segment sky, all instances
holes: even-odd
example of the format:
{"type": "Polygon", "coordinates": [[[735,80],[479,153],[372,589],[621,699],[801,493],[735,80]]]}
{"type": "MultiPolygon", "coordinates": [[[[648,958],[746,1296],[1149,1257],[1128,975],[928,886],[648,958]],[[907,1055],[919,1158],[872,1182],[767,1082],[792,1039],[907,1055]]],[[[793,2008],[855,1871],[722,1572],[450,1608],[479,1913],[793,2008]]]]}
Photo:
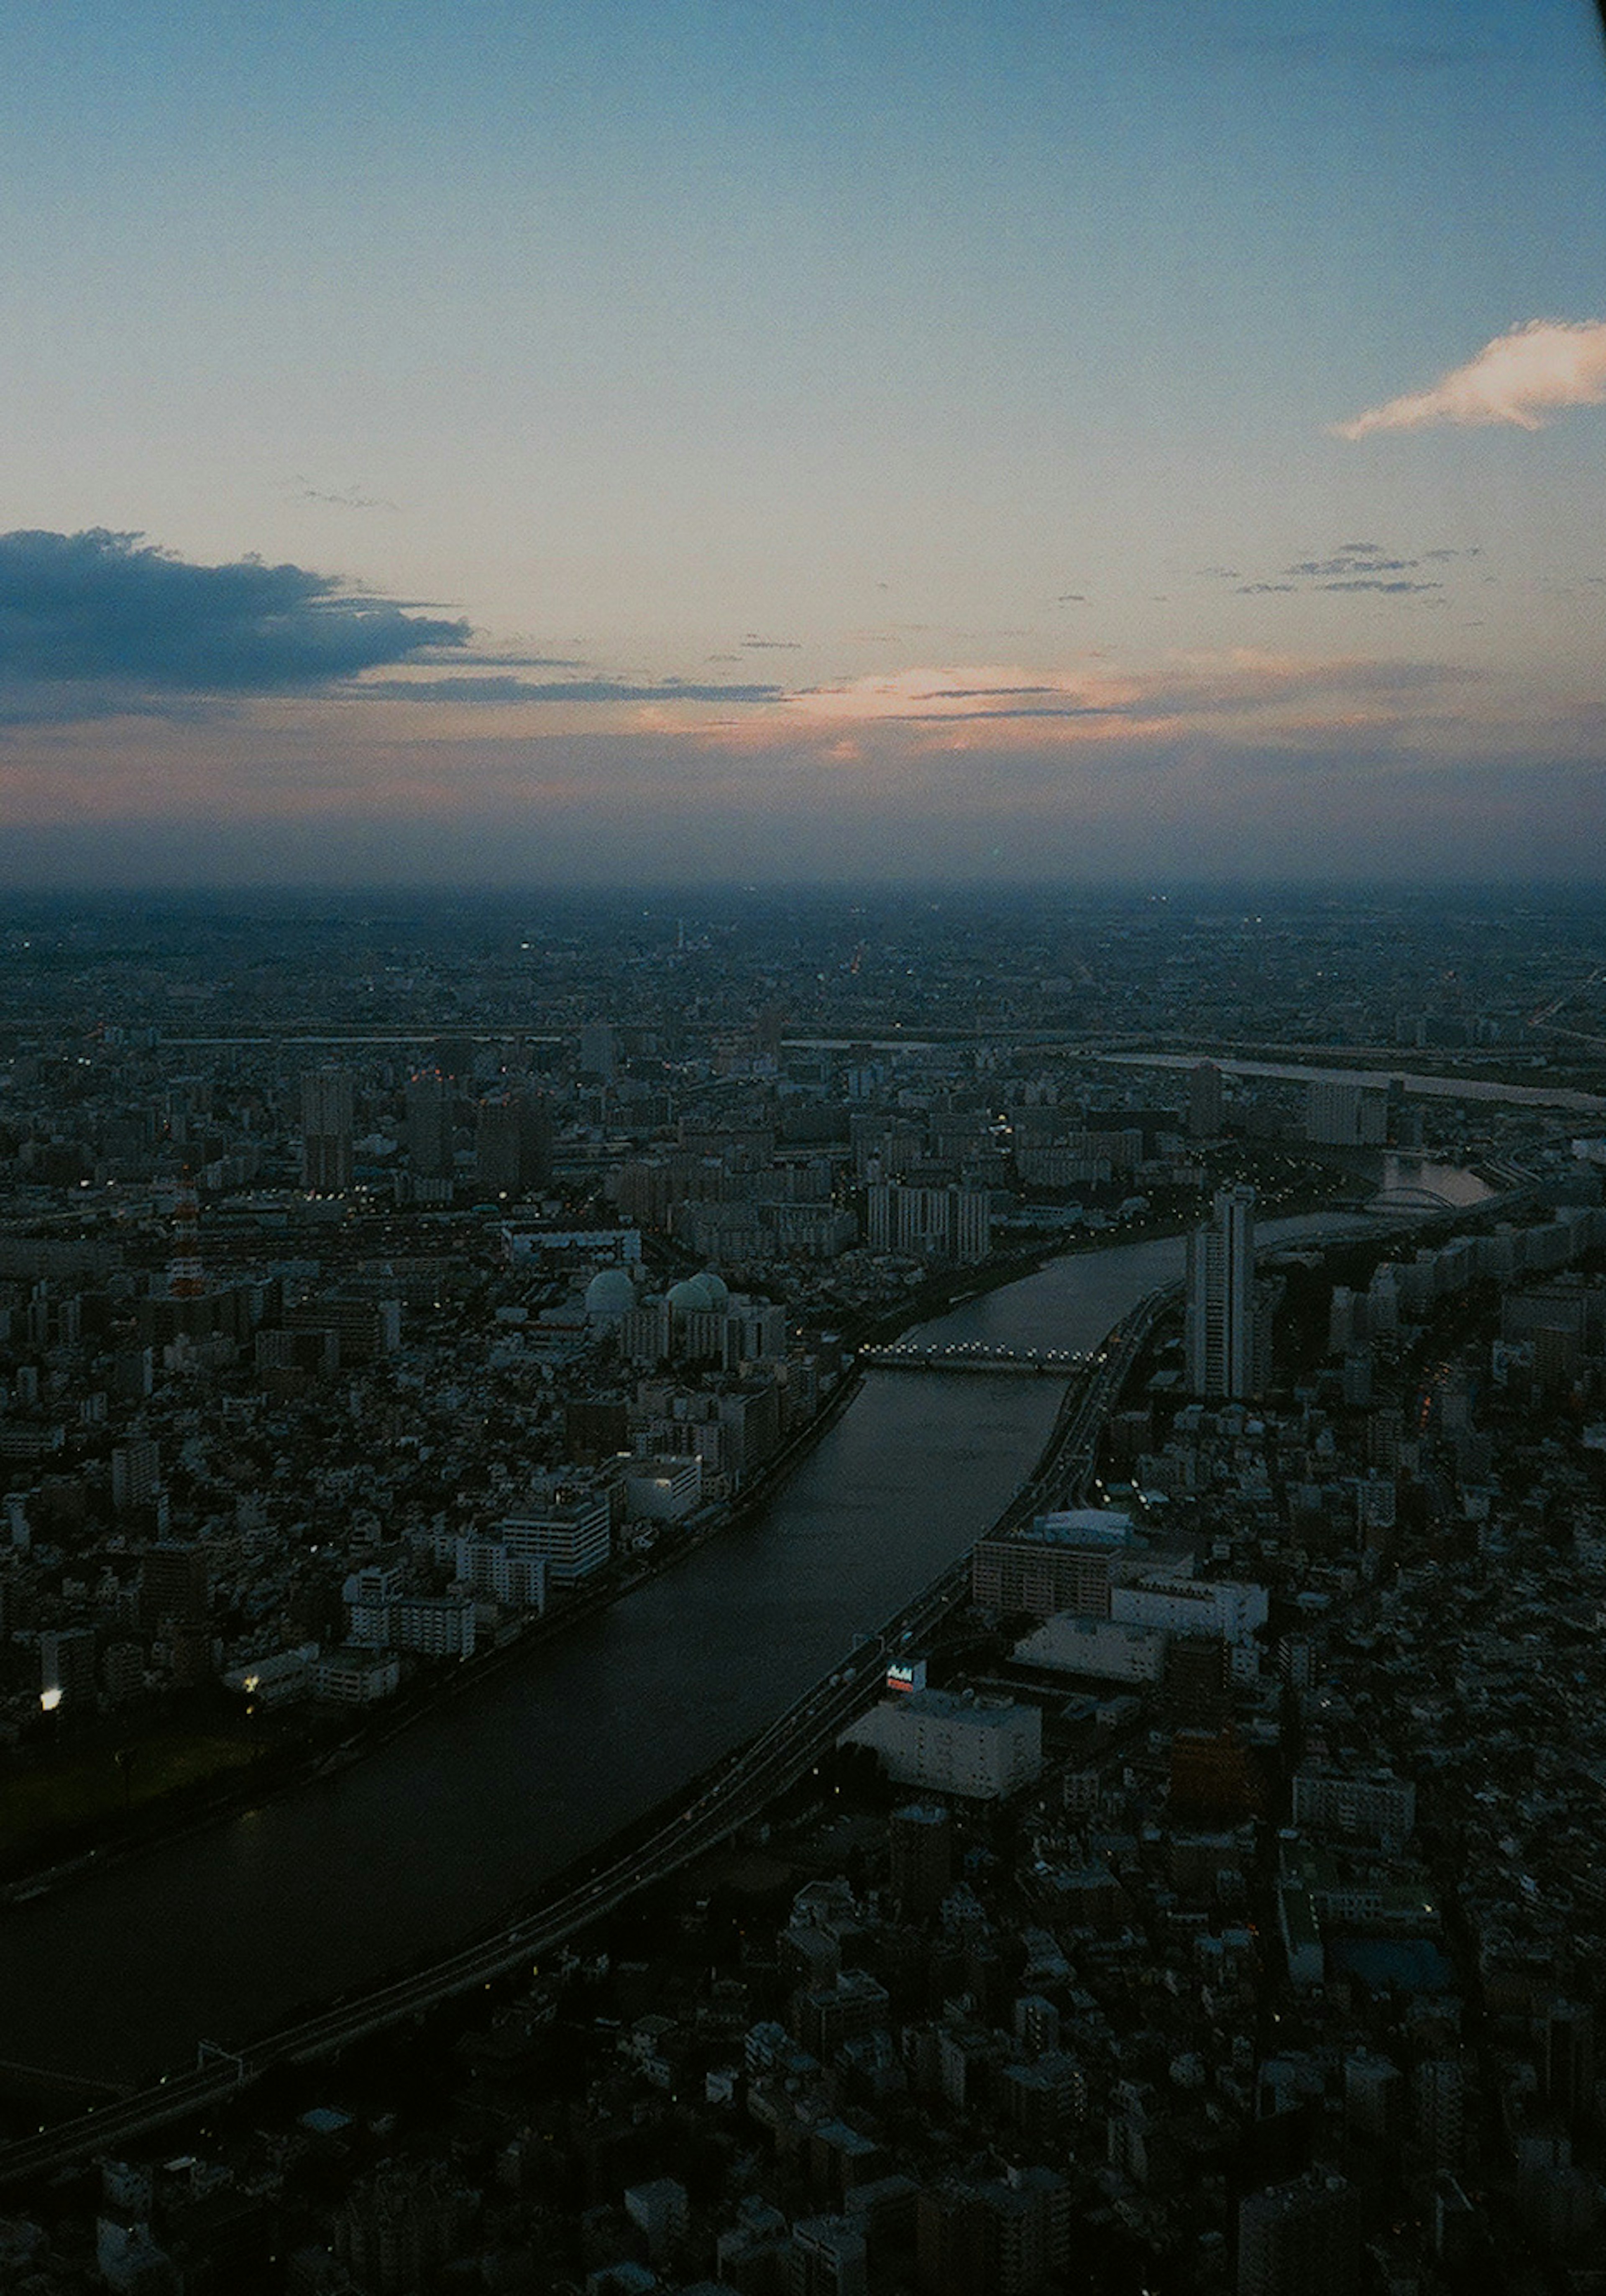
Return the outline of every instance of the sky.
{"type": "Polygon", "coordinates": [[[1279,879],[1596,879],[1606,850],[1606,61],[1593,0],[800,0],[785,11],[737,0],[60,1],[0,13],[0,188],[8,217],[0,340],[0,886],[1279,879]]]}

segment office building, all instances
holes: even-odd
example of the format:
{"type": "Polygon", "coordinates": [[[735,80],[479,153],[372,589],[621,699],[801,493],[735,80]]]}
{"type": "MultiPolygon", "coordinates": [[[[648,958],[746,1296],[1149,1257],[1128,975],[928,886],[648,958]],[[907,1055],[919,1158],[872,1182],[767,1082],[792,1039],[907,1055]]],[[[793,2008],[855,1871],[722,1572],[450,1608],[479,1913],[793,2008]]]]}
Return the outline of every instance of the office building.
{"type": "Polygon", "coordinates": [[[551,1174],[551,1126],[544,1100],[537,1095],[516,1092],[484,1099],[478,1107],[476,1124],[476,1185],[486,1193],[499,1195],[516,1195],[543,1185],[551,1174]]]}
{"type": "Polygon", "coordinates": [[[138,1594],[138,1618],[142,1632],[159,1635],[178,1625],[201,1625],[206,1621],[210,1591],[207,1552],[199,1546],[163,1541],[148,1547],[142,1560],[138,1594]]]}
{"type": "Polygon", "coordinates": [[[927,1261],[975,1264],[986,1259],[991,1251],[991,1202],[986,1191],[955,1187],[929,1187],[877,1180],[867,1190],[868,1240],[873,1249],[896,1251],[927,1261]]]}
{"type": "Polygon", "coordinates": [[[929,1688],[884,1700],[843,1734],[844,1740],[870,1745],[880,1754],[886,1775],[894,1782],[979,1800],[1000,1800],[1035,1779],[1041,1768],[1042,1718],[1039,1709],[1003,1699],[982,1699],[929,1688]]]}
{"type": "Polygon", "coordinates": [[[1313,2172],[1246,2197],[1239,2208],[1238,2296],[1347,2296],[1360,2286],[1359,2211],[1355,2189],[1340,2177],[1313,2172]]]}
{"type": "Polygon", "coordinates": [[[160,1486],[160,1447],[154,1439],[140,1437],[113,1447],[111,1457],[111,1497],[114,1509],[119,1513],[156,1504],[160,1486]]]}
{"type": "Polygon", "coordinates": [[[1344,1146],[1381,1145],[1387,1139],[1389,1104],[1386,1094],[1342,1078],[1319,1078],[1309,1083],[1306,1103],[1305,1133],[1307,1141],[1313,1144],[1344,1146]]]}
{"type": "Polygon", "coordinates": [[[302,1179],[304,1188],[315,1194],[342,1193],[351,1187],[353,1173],[354,1097],[350,1075],[332,1066],[306,1073],[301,1085],[302,1179]]]}
{"type": "Polygon", "coordinates": [[[1189,1078],[1188,1134],[1193,1139],[1212,1139],[1219,1137],[1224,1128],[1225,1097],[1222,1072],[1213,1062],[1204,1062],[1193,1068],[1189,1078]]]}
{"type": "Polygon", "coordinates": [[[426,1070],[410,1078],[406,1090],[405,1144],[408,1168],[414,1177],[430,1180],[451,1179],[454,1168],[452,1086],[440,1072],[426,1070]]]}
{"type": "Polygon", "coordinates": [[[949,1811],[940,1805],[911,1803],[896,1809],[889,1818],[890,1890],[903,1920],[920,1922],[935,1915],[952,1884],[953,1831],[949,1811]]]}
{"type": "Polygon", "coordinates": [[[867,2296],[869,2286],[866,2244],[861,2231],[844,2217],[800,2218],[792,2226],[788,2259],[787,2296],[867,2296]]]}
{"type": "Polygon", "coordinates": [[[1299,1767],[1293,1779],[1293,1824],[1386,1847],[1402,1845],[1413,1832],[1415,1821],[1415,1786],[1381,1768],[1359,1775],[1332,1771],[1314,1763],[1299,1767]]]}
{"type": "Polygon", "coordinates": [[[1256,1390],[1255,1193],[1250,1186],[1235,1186],[1217,1193],[1211,1220],[1191,1234],[1187,1256],[1185,1341],[1188,1386],[1192,1394],[1209,1398],[1242,1399],[1256,1390]]]}
{"type": "Polygon", "coordinates": [[[580,1488],[559,1491],[527,1510],[503,1519],[492,1535],[512,1555],[537,1558],[545,1564],[547,1586],[556,1588],[572,1587],[608,1563],[612,1553],[611,1514],[607,1494],[580,1488]]]}

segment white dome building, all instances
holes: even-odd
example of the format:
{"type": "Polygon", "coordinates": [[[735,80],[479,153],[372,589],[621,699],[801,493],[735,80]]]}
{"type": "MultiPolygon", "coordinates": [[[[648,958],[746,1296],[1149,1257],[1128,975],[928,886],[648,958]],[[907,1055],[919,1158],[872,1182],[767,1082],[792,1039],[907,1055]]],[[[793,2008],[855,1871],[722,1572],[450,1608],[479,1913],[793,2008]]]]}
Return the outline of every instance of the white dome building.
{"type": "Polygon", "coordinates": [[[636,1306],[635,1286],[628,1272],[623,1267],[610,1267],[602,1269],[591,1279],[585,1294],[585,1311],[588,1324],[617,1324],[636,1306]]]}
{"type": "Polygon", "coordinates": [[[710,1312],[718,1305],[707,1274],[701,1274],[677,1282],[668,1292],[667,1301],[672,1314],[677,1316],[710,1312]]]}

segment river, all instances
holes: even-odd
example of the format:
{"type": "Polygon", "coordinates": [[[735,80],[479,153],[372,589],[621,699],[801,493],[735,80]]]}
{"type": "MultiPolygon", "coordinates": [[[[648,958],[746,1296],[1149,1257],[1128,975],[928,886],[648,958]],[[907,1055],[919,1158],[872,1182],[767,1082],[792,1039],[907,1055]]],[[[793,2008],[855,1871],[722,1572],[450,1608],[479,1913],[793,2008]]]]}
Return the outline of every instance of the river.
{"type": "MultiPolygon", "coordinates": [[[[228,2044],[462,1939],[677,1789],[685,1779],[759,1728],[977,1538],[1040,1453],[1061,1391],[1053,1379],[876,1373],[759,1517],[499,1674],[473,1684],[354,1767],[0,1914],[0,2059],[121,2080],[190,2062],[201,2037],[228,2044]]],[[[1175,1237],[1065,1256],[1030,1276],[963,1304],[921,1330],[931,1340],[1089,1349],[1147,1292],[1181,1274],[1184,1243],[1175,1237]]],[[[1328,1218],[1267,1224],[1262,1237],[1291,1240],[1328,1218]]]]}

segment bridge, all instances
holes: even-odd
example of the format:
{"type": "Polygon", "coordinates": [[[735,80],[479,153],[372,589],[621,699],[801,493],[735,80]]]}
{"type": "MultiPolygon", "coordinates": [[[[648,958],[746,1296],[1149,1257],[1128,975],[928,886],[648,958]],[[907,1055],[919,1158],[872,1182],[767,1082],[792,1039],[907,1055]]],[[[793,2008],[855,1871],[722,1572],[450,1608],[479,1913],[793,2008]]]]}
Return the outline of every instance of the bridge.
{"type": "Polygon", "coordinates": [[[1458,1205],[1453,1199],[1433,1189],[1414,1185],[1386,1189],[1371,1198],[1364,1208],[1368,1213],[1416,1215],[1477,1210],[1476,1206],[1458,1205]]]}
{"type": "Polygon", "coordinates": [[[1069,1377],[1087,1367],[1088,1355],[1074,1350],[1014,1348],[979,1341],[934,1345],[897,1341],[884,1346],[867,1346],[859,1350],[858,1361],[863,1367],[946,1374],[1019,1374],[1069,1377]]]}

